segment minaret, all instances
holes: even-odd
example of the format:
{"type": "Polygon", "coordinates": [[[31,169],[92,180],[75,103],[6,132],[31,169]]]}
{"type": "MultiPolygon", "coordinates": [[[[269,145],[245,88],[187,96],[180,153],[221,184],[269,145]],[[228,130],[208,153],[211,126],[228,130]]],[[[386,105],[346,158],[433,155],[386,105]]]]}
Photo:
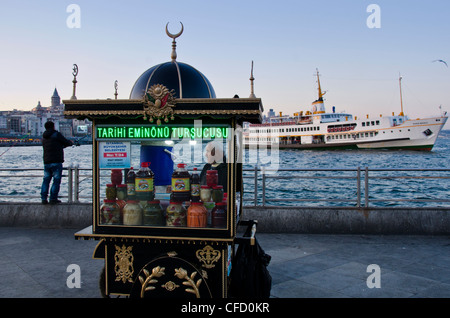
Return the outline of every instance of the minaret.
{"type": "Polygon", "coordinates": [[[250,81],[251,83],[251,92],[249,98],[256,98],[255,94],[254,93],[254,82],[253,84],[254,79],[253,74],[253,62],[252,60],[251,73],[250,81]]]}

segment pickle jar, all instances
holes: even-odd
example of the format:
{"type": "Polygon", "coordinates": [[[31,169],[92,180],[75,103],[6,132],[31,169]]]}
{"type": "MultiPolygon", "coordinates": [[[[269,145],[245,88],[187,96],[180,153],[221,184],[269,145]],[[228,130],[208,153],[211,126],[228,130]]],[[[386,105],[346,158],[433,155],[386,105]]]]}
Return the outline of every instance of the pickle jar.
{"type": "Polygon", "coordinates": [[[183,207],[181,202],[174,201],[170,201],[170,203],[167,207],[166,212],[166,225],[169,226],[186,226],[186,211],[183,207]]]}
{"type": "Polygon", "coordinates": [[[224,202],[218,202],[220,203],[216,203],[215,207],[212,209],[211,214],[211,226],[214,228],[226,228],[227,222],[227,204],[224,202]]]}
{"type": "Polygon", "coordinates": [[[143,225],[160,226],[165,225],[165,223],[163,211],[159,200],[155,200],[153,201],[148,201],[146,206],[144,207],[143,212],[143,225]]]}
{"type": "Polygon", "coordinates": [[[114,184],[107,184],[106,187],[106,199],[111,200],[115,200],[116,198],[116,185],[114,184]]]}
{"type": "Polygon", "coordinates": [[[206,227],[207,225],[207,211],[202,202],[192,202],[187,211],[187,226],[190,227],[206,227]]]}
{"type": "Polygon", "coordinates": [[[200,189],[200,200],[203,202],[207,202],[211,201],[211,193],[212,189],[208,186],[206,185],[202,185],[200,189]]]}
{"type": "Polygon", "coordinates": [[[212,200],[216,203],[218,203],[223,201],[223,186],[219,185],[215,186],[214,186],[212,190],[212,196],[211,194],[212,200]]]}
{"type": "Polygon", "coordinates": [[[123,224],[123,209],[127,203],[127,201],[125,200],[116,200],[116,204],[118,205],[120,213],[120,224],[123,224]]]}
{"type": "Polygon", "coordinates": [[[112,225],[115,224],[120,224],[120,210],[115,200],[112,200],[104,199],[104,203],[102,205],[100,209],[102,224],[112,225]]]}
{"type": "Polygon", "coordinates": [[[133,200],[129,200],[123,209],[123,224],[126,225],[141,225],[142,223],[142,208],[138,201],[133,200]]]}
{"type": "Polygon", "coordinates": [[[122,178],[123,178],[122,174],[122,170],[120,169],[111,169],[111,183],[117,186],[118,185],[122,183],[122,178]]]}
{"type": "Polygon", "coordinates": [[[116,188],[116,195],[118,200],[126,200],[127,198],[127,185],[125,184],[118,184],[116,188]]]}
{"type": "Polygon", "coordinates": [[[207,170],[206,175],[206,182],[208,186],[212,188],[218,184],[218,171],[216,170],[207,170]]]}

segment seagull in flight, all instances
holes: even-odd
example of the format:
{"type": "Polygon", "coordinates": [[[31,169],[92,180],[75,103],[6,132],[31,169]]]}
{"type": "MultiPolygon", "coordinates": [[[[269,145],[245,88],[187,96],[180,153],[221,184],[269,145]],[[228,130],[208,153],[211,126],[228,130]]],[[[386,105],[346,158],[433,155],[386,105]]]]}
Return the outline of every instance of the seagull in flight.
{"type": "Polygon", "coordinates": [[[437,59],[439,60],[434,60],[431,62],[440,62],[445,64],[446,66],[447,67],[448,67],[447,63],[443,60],[441,59],[437,59]]]}

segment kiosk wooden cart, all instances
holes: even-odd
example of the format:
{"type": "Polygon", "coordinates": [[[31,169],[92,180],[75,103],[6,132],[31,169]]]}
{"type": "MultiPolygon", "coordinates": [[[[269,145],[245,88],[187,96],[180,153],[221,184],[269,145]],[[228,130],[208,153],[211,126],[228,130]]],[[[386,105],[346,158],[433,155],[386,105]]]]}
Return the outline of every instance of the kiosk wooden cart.
{"type": "MultiPolygon", "coordinates": [[[[262,104],[259,98],[216,98],[211,85],[204,75],[189,65],[175,61],[172,53],[172,61],[155,66],[143,73],[134,86],[129,99],[81,100],[74,98],[64,101],[66,118],[91,119],[93,130],[93,225],[76,233],[74,238],[100,240],[92,257],[105,259],[101,288],[104,295],[123,295],[133,297],[228,297],[229,273],[236,243],[249,238],[237,238],[238,225],[254,226],[255,221],[241,221],[242,205],[242,166],[239,162],[243,147],[240,138],[240,127],[244,121],[256,123],[261,122],[262,104]],[[223,225],[212,224],[211,219],[195,227],[184,222],[179,223],[168,220],[172,195],[179,186],[171,176],[178,163],[185,163],[190,173],[196,167],[199,173],[205,163],[204,154],[206,144],[213,140],[220,141],[226,158],[226,170],[227,194],[221,205],[226,214],[223,225]],[[150,162],[149,167],[154,173],[153,180],[146,180],[148,186],[153,189],[153,195],[150,199],[130,197],[130,193],[122,197],[130,167],[137,171],[143,162],[150,162]],[[154,218],[146,218],[145,208],[150,201],[159,203],[164,215],[164,223],[157,223],[154,218]],[[128,216],[125,204],[137,201],[141,209],[141,216],[128,216]],[[111,191],[111,184],[115,184],[115,189],[111,191]]],[[[210,216],[217,204],[207,202],[206,206],[210,216]]],[[[187,210],[193,202],[183,201],[182,207],[187,210]]],[[[180,187],[191,186],[184,180],[180,187]]]]}

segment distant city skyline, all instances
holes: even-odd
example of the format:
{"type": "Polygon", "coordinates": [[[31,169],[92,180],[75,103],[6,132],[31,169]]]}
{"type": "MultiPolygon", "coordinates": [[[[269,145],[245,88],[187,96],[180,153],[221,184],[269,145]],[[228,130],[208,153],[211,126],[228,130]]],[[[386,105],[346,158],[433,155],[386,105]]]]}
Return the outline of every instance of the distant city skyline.
{"type": "MultiPolygon", "coordinates": [[[[172,41],[165,33],[166,23],[172,33],[178,32],[181,20],[185,31],[177,40],[177,60],[192,65],[203,73],[211,82],[218,98],[250,96],[250,68],[254,60],[254,92],[262,101],[266,113],[272,108],[276,113],[291,114],[300,110],[309,110],[317,95],[315,69],[319,69],[322,88],[326,91],[325,106],[329,112],[335,106],[337,112],[347,111],[357,116],[377,116],[400,112],[399,75],[402,79],[404,113],[412,118],[439,115],[441,111],[450,111],[450,71],[447,65],[439,60],[450,62],[449,22],[450,2],[445,0],[425,1],[387,0],[377,1],[333,0],[301,1],[230,0],[225,2],[201,0],[193,1],[174,0],[169,2],[153,1],[59,1],[54,0],[22,1],[1,0],[0,5],[0,38],[2,42],[0,53],[0,110],[32,110],[40,101],[43,106],[49,106],[49,95],[57,88],[62,101],[72,96],[72,66],[75,62],[79,67],[77,99],[114,98],[114,82],[118,80],[118,98],[128,98],[136,79],[147,69],[157,64],[169,61],[172,41]]],[[[444,129],[450,129],[449,122],[444,129]]]]}

